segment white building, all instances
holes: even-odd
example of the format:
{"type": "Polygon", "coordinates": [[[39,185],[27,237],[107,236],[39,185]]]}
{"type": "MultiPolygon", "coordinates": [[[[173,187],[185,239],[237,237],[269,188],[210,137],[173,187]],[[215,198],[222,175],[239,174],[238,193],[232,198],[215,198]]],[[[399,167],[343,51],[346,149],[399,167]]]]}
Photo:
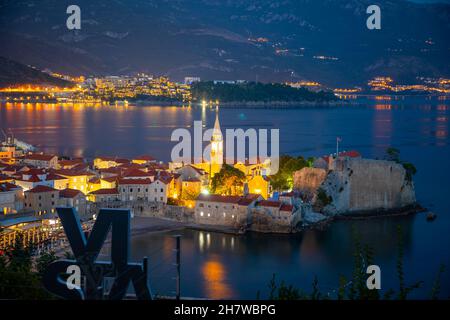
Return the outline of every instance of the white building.
{"type": "Polygon", "coordinates": [[[36,154],[31,154],[25,155],[22,161],[24,164],[31,165],[38,168],[52,168],[56,169],[58,165],[58,159],[56,155],[52,155],[40,154],[34,153],[36,154]]]}
{"type": "Polygon", "coordinates": [[[247,226],[250,216],[250,210],[258,200],[263,199],[258,195],[248,195],[244,197],[238,196],[207,195],[201,194],[196,201],[194,217],[196,222],[200,224],[230,226],[239,228],[247,226]]]}
{"type": "Polygon", "coordinates": [[[0,184],[0,208],[1,212],[0,213],[5,214],[16,213],[23,208],[23,192],[22,188],[16,185],[6,182],[0,184]]]}
{"type": "Polygon", "coordinates": [[[184,78],[184,82],[185,84],[189,84],[189,85],[195,82],[199,82],[201,81],[200,77],[195,77],[189,76],[184,78]]]}

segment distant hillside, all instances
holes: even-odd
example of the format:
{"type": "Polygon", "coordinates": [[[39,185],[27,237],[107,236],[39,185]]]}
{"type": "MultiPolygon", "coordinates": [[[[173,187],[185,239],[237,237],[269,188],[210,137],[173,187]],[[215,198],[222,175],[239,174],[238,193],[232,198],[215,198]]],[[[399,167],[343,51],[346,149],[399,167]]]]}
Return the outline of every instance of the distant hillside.
{"type": "Polygon", "coordinates": [[[295,88],[282,84],[267,84],[251,82],[240,84],[215,84],[212,81],[208,82],[197,82],[192,85],[192,95],[195,100],[199,101],[203,99],[217,99],[222,102],[271,102],[275,101],[282,102],[304,102],[302,101],[318,102],[336,100],[336,98],[332,92],[313,92],[303,88],[295,88]]]}
{"type": "Polygon", "coordinates": [[[54,86],[65,87],[69,87],[73,85],[73,83],[57,78],[51,76],[38,70],[33,68],[16,62],[0,56],[0,87],[4,87],[13,86],[24,84],[33,84],[54,86]]]}
{"type": "Polygon", "coordinates": [[[396,82],[415,83],[417,77],[450,77],[450,5],[438,3],[425,5],[402,0],[221,0],[122,0],[108,1],[90,0],[76,0],[82,11],[82,30],[68,30],[66,26],[66,8],[73,2],[48,0],[9,0],[0,2],[0,55],[22,63],[71,75],[119,75],[141,72],[157,75],[164,74],[181,81],[186,76],[199,76],[203,80],[229,80],[236,79],[267,82],[305,80],[314,80],[330,86],[362,85],[374,76],[392,76],[396,82]],[[378,4],[382,11],[382,30],[371,30],[366,28],[367,6],[378,4]]]}

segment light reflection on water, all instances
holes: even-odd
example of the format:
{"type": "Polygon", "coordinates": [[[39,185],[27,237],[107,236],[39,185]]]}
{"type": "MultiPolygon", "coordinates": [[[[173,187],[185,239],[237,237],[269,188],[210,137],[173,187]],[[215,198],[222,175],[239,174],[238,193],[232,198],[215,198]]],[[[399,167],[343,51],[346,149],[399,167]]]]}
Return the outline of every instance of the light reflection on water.
{"type": "MultiPolygon", "coordinates": [[[[400,149],[402,158],[415,164],[418,170],[415,181],[418,200],[439,215],[435,222],[427,223],[423,215],[409,217],[350,222],[342,221],[335,223],[326,231],[310,231],[291,236],[249,234],[243,237],[196,231],[183,231],[182,250],[182,294],[189,296],[222,298],[229,297],[255,299],[257,290],[267,294],[267,283],[275,272],[279,279],[310,290],[313,277],[317,274],[321,288],[330,288],[336,285],[340,274],[350,276],[352,268],[352,225],[361,232],[363,241],[374,247],[378,265],[382,266],[384,288],[397,288],[395,270],[397,225],[401,225],[404,233],[406,279],[410,283],[416,280],[425,280],[424,288],[416,293],[417,297],[427,297],[440,263],[445,263],[450,269],[450,257],[448,245],[450,241],[450,204],[448,200],[450,175],[448,168],[450,156],[448,129],[450,108],[446,100],[394,99],[373,102],[369,105],[328,108],[307,108],[294,110],[220,109],[220,120],[223,128],[280,128],[280,151],[294,155],[315,156],[335,152],[336,135],[342,137],[341,149],[357,149],[366,157],[382,158],[386,147],[393,146],[400,149]]],[[[11,128],[16,137],[39,147],[48,152],[77,156],[115,155],[129,157],[147,153],[167,161],[174,143],[170,143],[170,134],[175,128],[192,126],[194,120],[202,120],[207,128],[214,123],[214,110],[197,108],[161,107],[90,107],[49,104],[0,104],[0,128],[11,128]]],[[[156,293],[173,294],[175,286],[174,241],[170,235],[159,234],[143,236],[133,239],[132,248],[133,259],[140,261],[145,254],[149,256],[150,279],[156,293]]],[[[441,283],[444,296],[450,296],[450,272],[445,272],[441,283]]]]}
{"type": "Polygon", "coordinates": [[[214,255],[211,259],[204,262],[201,267],[203,278],[203,284],[205,287],[204,289],[207,297],[211,299],[230,299],[234,297],[235,293],[231,289],[228,284],[230,282],[226,278],[228,275],[226,270],[226,266],[220,261],[221,257],[218,255],[214,255]]]}

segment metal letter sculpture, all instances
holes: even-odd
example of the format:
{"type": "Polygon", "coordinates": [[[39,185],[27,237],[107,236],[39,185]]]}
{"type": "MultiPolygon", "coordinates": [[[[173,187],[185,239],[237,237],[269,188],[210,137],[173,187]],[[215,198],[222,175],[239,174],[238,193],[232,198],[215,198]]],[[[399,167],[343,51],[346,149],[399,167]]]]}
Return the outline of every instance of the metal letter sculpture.
{"type": "Polygon", "coordinates": [[[78,215],[73,208],[56,208],[76,260],[60,260],[50,264],[43,278],[43,284],[48,291],[62,298],[69,299],[103,299],[103,277],[114,277],[114,282],[108,296],[109,300],[119,300],[124,297],[131,280],[138,300],[152,299],[150,290],[147,284],[147,276],[141,264],[129,262],[130,224],[130,209],[101,209],[88,240],[83,232],[78,215]],[[86,279],[85,292],[81,288],[69,289],[66,284],[66,280],[62,276],[67,275],[66,271],[69,265],[78,265],[86,279]],[[111,247],[111,262],[101,262],[96,260],[111,228],[112,228],[111,247]]]}

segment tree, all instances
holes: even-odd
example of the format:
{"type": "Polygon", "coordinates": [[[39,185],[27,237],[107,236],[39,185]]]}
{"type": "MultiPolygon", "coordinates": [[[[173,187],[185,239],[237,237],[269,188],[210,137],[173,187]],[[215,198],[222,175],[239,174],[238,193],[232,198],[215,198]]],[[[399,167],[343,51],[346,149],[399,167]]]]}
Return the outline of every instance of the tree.
{"type": "Polygon", "coordinates": [[[51,261],[50,255],[45,255],[42,259],[38,258],[36,262],[33,259],[33,246],[24,247],[23,242],[23,238],[20,234],[16,237],[14,245],[5,249],[0,255],[0,299],[23,299],[27,300],[50,299],[53,297],[43,288],[41,281],[42,273],[51,261]]]}
{"type": "Polygon", "coordinates": [[[390,147],[386,149],[386,156],[387,160],[392,161],[399,163],[400,161],[400,151],[397,149],[393,147],[390,147]]]}
{"type": "Polygon", "coordinates": [[[332,203],[333,201],[332,197],[328,195],[324,189],[323,188],[319,188],[317,191],[317,199],[320,203],[321,206],[324,207],[332,203]]]}
{"type": "Polygon", "coordinates": [[[185,188],[182,190],[181,199],[184,200],[190,200],[192,201],[197,199],[200,193],[199,191],[193,189],[189,189],[185,188]]]}
{"type": "Polygon", "coordinates": [[[224,164],[220,172],[216,173],[213,178],[211,184],[211,191],[214,193],[226,195],[237,195],[242,194],[243,190],[243,186],[245,181],[245,174],[241,171],[229,165],[224,164]]]}
{"type": "Polygon", "coordinates": [[[274,190],[280,191],[289,190],[293,188],[293,176],[294,172],[300,170],[305,167],[309,167],[312,162],[311,157],[306,160],[302,156],[297,157],[293,157],[288,155],[281,155],[279,163],[279,168],[278,172],[274,175],[270,176],[271,185],[274,190]]]}
{"type": "Polygon", "coordinates": [[[411,182],[413,177],[417,172],[416,168],[412,163],[403,161],[400,158],[400,152],[397,148],[390,147],[386,149],[386,159],[390,161],[393,161],[402,165],[406,172],[406,181],[411,182]]]}
{"type": "Polygon", "coordinates": [[[197,101],[202,100],[218,99],[222,102],[264,102],[281,101],[288,102],[311,101],[332,101],[337,100],[336,96],[331,92],[319,91],[321,92],[314,92],[304,88],[294,88],[288,85],[276,83],[270,83],[250,82],[238,84],[223,84],[210,81],[192,83],[191,88],[192,98],[197,101]]]}
{"type": "Polygon", "coordinates": [[[417,169],[416,168],[412,163],[406,162],[402,162],[402,164],[406,172],[406,177],[407,181],[412,181],[412,177],[417,173],[417,169]]]}
{"type": "MultiPolygon", "coordinates": [[[[353,273],[351,279],[347,280],[343,275],[339,277],[338,287],[334,290],[325,294],[320,291],[318,284],[318,279],[314,277],[311,294],[306,294],[294,286],[288,285],[282,280],[280,284],[276,284],[275,273],[269,283],[269,300],[298,300],[303,299],[316,300],[334,298],[341,300],[379,300],[381,299],[388,300],[393,297],[398,300],[407,300],[410,293],[422,285],[423,281],[416,281],[409,285],[405,284],[403,260],[403,238],[400,226],[398,230],[397,246],[398,250],[396,270],[399,283],[398,293],[394,297],[395,291],[392,289],[387,290],[382,297],[378,290],[369,290],[366,285],[368,277],[366,271],[368,266],[375,263],[373,249],[369,246],[360,244],[360,235],[353,229],[354,258],[353,273]]],[[[430,299],[437,299],[440,291],[440,283],[442,274],[445,270],[445,266],[441,265],[432,289],[431,295],[430,299]]]]}

